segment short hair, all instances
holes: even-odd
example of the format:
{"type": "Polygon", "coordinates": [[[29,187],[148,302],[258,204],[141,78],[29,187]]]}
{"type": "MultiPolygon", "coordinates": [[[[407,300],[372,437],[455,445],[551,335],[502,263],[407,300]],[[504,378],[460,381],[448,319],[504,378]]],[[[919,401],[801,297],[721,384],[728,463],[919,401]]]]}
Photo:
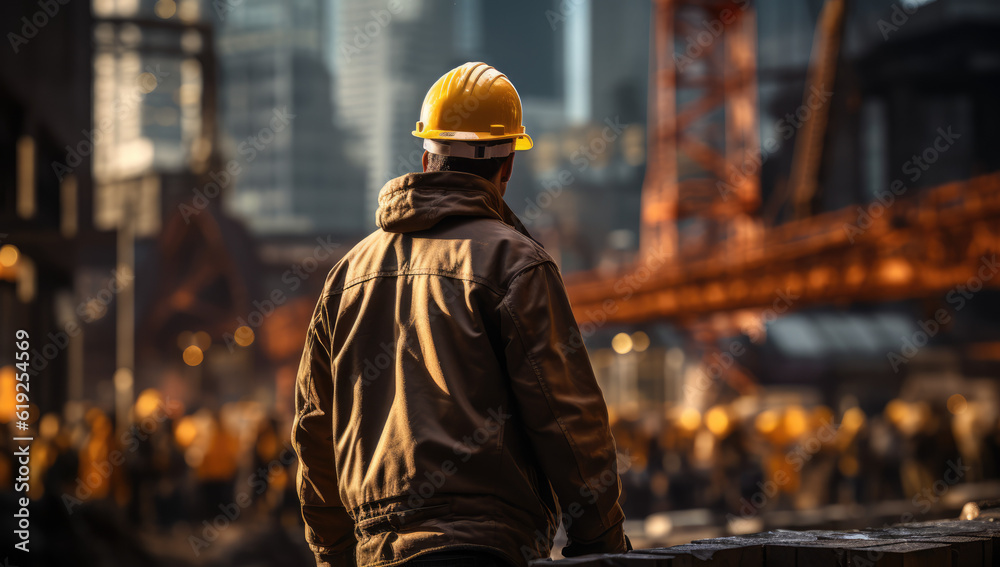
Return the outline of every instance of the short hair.
{"type": "MultiPolygon", "coordinates": [[[[473,174],[488,180],[493,178],[510,156],[479,159],[467,158],[429,153],[428,158],[427,171],[455,171],[473,174]]],[[[500,143],[509,143],[509,139],[483,144],[488,147],[500,143]]]]}

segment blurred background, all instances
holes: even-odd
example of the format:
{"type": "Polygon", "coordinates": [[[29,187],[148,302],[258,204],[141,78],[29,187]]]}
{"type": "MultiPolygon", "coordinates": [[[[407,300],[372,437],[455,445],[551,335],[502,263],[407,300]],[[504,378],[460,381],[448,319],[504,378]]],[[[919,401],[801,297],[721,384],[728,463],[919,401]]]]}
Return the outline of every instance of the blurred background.
{"type": "MultiPolygon", "coordinates": [[[[69,558],[82,565],[305,565],[312,561],[302,539],[289,437],[293,382],[310,314],[328,269],[372,229],[378,189],[391,178],[420,169],[421,145],[410,135],[425,91],[441,74],[466,61],[486,61],[508,75],[521,95],[534,150],[518,155],[505,199],[561,265],[581,328],[578,345],[587,347],[609,403],[619,451],[628,532],[638,548],[776,528],[848,528],[956,515],[967,499],[1000,497],[1000,276],[1000,136],[1000,5],[991,0],[467,0],[5,0],[0,15],[6,44],[0,47],[0,316],[0,475],[5,510],[14,508],[16,397],[15,332],[29,332],[32,558],[44,564],[69,558]]],[[[14,551],[8,565],[32,563],[14,551]]]]}

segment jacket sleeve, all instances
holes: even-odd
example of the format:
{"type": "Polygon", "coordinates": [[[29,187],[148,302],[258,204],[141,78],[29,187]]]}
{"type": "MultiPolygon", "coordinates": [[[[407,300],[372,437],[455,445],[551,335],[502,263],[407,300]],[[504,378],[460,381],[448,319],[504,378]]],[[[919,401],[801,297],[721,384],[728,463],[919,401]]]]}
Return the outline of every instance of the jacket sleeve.
{"type": "Polygon", "coordinates": [[[624,515],[618,501],[620,493],[616,449],[609,425],[608,411],[571,309],[562,280],[554,264],[545,262],[522,272],[513,279],[502,302],[501,324],[505,339],[505,356],[514,395],[540,467],[556,494],[570,541],[562,555],[570,557],[591,553],[626,552],[627,545],[623,530],[624,515]]]}
{"type": "Polygon", "coordinates": [[[296,484],[304,521],[306,541],[316,556],[317,565],[321,567],[353,567],[355,563],[355,548],[354,523],[339,498],[338,483],[334,457],[332,411],[333,383],[327,310],[321,298],[309,328],[296,380],[295,402],[296,410],[292,432],[292,442],[298,456],[298,468],[296,484]]]}

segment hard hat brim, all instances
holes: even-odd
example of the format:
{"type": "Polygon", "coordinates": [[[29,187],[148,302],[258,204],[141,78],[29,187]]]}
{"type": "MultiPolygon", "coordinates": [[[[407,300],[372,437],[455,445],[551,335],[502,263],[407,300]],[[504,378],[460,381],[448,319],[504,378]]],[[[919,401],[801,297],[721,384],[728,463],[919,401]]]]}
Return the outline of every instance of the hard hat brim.
{"type": "Polygon", "coordinates": [[[422,131],[412,130],[412,135],[418,138],[436,140],[443,142],[453,141],[474,142],[484,142],[509,139],[515,139],[515,145],[514,150],[519,151],[530,150],[533,146],[533,142],[531,138],[528,134],[522,134],[502,136],[494,135],[487,132],[469,132],[438,130],[426,130],[422,131]]]}

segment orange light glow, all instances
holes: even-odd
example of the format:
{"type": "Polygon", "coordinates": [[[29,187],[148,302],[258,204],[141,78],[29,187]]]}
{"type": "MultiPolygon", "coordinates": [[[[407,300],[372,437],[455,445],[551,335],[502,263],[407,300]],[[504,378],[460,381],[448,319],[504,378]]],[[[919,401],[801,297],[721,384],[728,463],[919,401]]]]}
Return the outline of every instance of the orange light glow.
{"type": "Polygon", "coordinates": [[[730,426],[730,421],[728,413],[725,408],[718,406],[714,406],[706,413],[705,420],[706,426],[710,432],[718,437],[722,438],[729,432],[730,426]]]}
{"type": "Polygon", "coordinates": [[[190,366],[198,366],[203,362],[204,358],[202,350],[196,345],[190,345],[183,351],[183,359],[186,364],[190,366]]]}
{"type": "Polygon", "coordinates": [[[962,413],[968,408],[968,403],[965,397],[961,394],[954,394],[947,399],[947,407],[950,413],[957,415],[962,413]]]}
{"type": "Polygon", "coordinates": [[[624,333],[618,333],[612,340],[612,347],[615,352],[619,354],[625,354],[631,351],[633,347],[633,340],[628,334],[623,332],[624,333]]]}
{"type": "Polygon", "coordinates": [[[755,426],[759,433],[767,435],[775,431],[779,423],[779,416],[772,410],[765,410],[758,415],[755,420],[755,426]]]}
{"type": "Polygon", "coordinates": [[[242,326],[237,328],[234,334],[234,339],[238,345],[245,347],[249,346],[254,342],[255,338],[254,330],[247,326],[242,326]]]}
{"type": "Polygon", "coordinates": [[[683,429],[689,431],[694,431],[701,425],[701,416],[698,410],[692,407],[688,407],[683,409],[678,417],[678,425],[683,429]]]}
{"type": "Polygon", "coordinates": [[[8,244],[0,247],[0,266],[7,268],[15,266],[19,258],[20,254],[19,250],[16,246],[8,244]]]}

